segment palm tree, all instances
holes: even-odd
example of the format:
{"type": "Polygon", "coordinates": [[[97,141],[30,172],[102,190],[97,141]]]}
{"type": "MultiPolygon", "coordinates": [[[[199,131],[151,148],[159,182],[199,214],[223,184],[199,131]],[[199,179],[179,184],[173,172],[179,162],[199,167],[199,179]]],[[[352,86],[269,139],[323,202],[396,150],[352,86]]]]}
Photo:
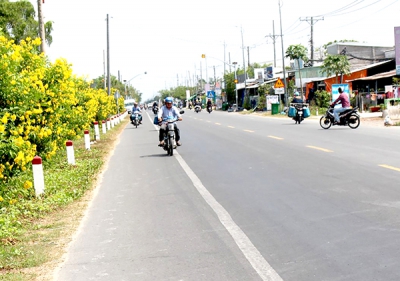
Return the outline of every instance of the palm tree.
{"type": "Polygon", "coordinates": [[[307,48],[300,44],[296,45],[291,45],[287,48],[286,53],[286,57],[290,58],[292,60],[297,60],[298,65],[300,82],[301,88],[301,93],[302,99],[304,99],[303,92],[303,88],[301,76],[300,67],[300,59],[304,61],[304,62],[308,61],[307,54],[307,48]]]}
{"type": "Polygon", "coordinates": [[[350,64],[346,56],[344,55],[328,55],[324,60],[322,65],[321,66],[322,71],[325,72],[328,77],[335,73],[336,77],[336,83],[338,83],[338,78],[339,74],[341,75],[350,73],[350,64]]]}

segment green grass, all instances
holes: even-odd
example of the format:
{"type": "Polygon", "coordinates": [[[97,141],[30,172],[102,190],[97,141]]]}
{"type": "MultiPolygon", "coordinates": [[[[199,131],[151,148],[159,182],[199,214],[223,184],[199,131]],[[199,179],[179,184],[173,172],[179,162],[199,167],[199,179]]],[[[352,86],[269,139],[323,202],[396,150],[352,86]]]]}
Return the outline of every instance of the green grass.
{"type": "Polygon", "coordinates": [[[127,119],[102,136],[101,140],[92,146],[88,152],[85,148],[83,139],[74,141],[74,150],[76,165],[68,165],[66,151],[61,149],[51,160],[43,162],[45,185],[45,194],[39,198],[35,197],[34,188],[24,189],[23,184],[28,180],[33,182],[33,176],[31,171],[27,171],[13,178],[7,183],[0,183],[0,195],[5,199],[0,204],[0,280],[10,281],[21,280],[35,280],[37,274],[34,269],[39,267],[60,255],[60,239],[63,239],[66,232],[71,232],[70,226],[79,224],[79,209],[85,209],[80,201],[93,187],[100,172],[107,156],[119,134],[128,122],[127,119]],[[14,203],[10,204],[10,199],[15,199],[14,203]],[[77,214],[72,214],[75,210],[77,214]]]}

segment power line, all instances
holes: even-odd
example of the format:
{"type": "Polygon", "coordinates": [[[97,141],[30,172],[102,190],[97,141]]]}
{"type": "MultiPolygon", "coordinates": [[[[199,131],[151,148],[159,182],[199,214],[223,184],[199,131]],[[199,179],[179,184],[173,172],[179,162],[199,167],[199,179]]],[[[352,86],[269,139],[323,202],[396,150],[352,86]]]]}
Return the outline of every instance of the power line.
{"type": "Polygon", "coordinates": [[[360,0],[356,0],[356,1],[353,2],[336,10],[326,13],[327,14],[318,15],[318,17],[325,17],[329,16],[334,15],[339,12],[343,12],[342,11],[357,5],[364,1],[365,0],[361,0],[361,1],[362,2],[359,2],[360,0]]]}

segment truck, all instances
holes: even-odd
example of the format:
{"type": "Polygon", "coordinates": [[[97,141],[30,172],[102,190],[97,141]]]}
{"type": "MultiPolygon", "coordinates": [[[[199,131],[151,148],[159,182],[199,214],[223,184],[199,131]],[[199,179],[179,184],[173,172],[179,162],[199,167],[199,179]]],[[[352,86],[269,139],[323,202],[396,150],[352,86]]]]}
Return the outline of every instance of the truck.
{"type": "Polygon", "coordinates": [[[124,106],[128,113],[129,115],[131,112],[131,110],[134,105],[135,101],[135,99],[128,99],[124,100],[124,106]]]}

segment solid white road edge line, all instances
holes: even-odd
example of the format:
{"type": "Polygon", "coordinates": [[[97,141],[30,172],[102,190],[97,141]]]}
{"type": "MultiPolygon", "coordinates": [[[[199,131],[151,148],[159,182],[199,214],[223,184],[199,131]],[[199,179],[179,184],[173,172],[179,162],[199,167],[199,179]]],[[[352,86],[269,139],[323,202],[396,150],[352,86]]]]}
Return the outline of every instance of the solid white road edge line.
{"type": "MultiPolygon", "coordinates": [[[[243,231],[238,227],[229,214],[216,200],[211,194],[203,185],[200,180],[191,169],[179,154],[177,150],[175,150],[174,155],[183,169],[191,180],[193,184],[203,198],[209,205],[217,215],[222,224],[230,234],[246,258],[262,279],[266,281],[284,281],[264,258],[243,231]]],[[[157,131],[159,130],[159,126],[153,124],[157,131]]],[[[150,115],[146,112],[148,117],[152,122],[150,115]]]]}
{"type": "Polygon", "coordinates": [[[262,280],[275,281],[284,281],[264,258],[243,231],[238,227],[229,214],[216,200],[211,194],[203,185],[200,180],[191,169],[179,154],[177,151],[174,155],[186,173],[193,183],[193,184],[204,199],[217,215],[222,224],[231,235],[235,242],[246,258],[262,279],[262,280]]]}

